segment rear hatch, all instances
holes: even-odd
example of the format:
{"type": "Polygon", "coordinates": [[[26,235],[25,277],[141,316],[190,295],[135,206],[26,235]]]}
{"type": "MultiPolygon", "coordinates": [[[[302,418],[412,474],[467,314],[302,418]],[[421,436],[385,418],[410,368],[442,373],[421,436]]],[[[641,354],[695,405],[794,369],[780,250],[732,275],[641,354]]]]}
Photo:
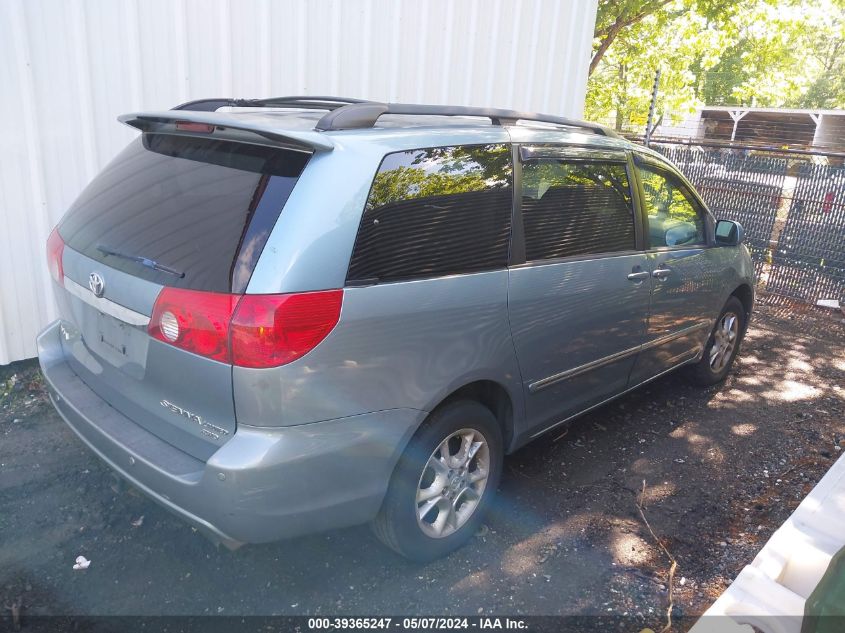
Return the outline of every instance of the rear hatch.
{"type": "Polygon", "coordinates": [[[61,287],[56,293],[64,324],[64,343],[70,364],[83,381],[116,409],[152,433],[196,458],[205,460],[232,436],[236,425],[232,388],[232,367],[224,353],[215,359],[214,344],[228,345],[228,338],[214,339],[216,323],[213,310],[229,294],[235,299],[244,292],[261,251],[311,153],[307,152],[189,135],[145,133],[129,146],[86,189],[56,227],[63,244],[61,287]],[[191,351],[170,344],[149,334],[148,325],[158,300],[167,293],[182,300],[198,302],[190,318],[207,329],[208,337],[197,336],[191,351]],[[206,300],[213,299],[211,313],[202,314],[206,300]]]}

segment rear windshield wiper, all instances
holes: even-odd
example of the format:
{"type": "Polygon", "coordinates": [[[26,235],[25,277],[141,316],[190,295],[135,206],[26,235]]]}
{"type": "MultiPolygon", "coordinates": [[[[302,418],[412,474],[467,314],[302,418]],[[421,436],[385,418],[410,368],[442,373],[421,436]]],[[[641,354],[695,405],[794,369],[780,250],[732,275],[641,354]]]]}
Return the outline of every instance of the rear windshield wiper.
{"type": "Polygon", "coordinates": [[[161,264],[155,261],[145,257],[118,252],[101,245],[97,245],[97,249],[107,256],[114,256],[136,262],[146,267],[173,275],[180,278],[184,277],[185,273],[161,264]]]}

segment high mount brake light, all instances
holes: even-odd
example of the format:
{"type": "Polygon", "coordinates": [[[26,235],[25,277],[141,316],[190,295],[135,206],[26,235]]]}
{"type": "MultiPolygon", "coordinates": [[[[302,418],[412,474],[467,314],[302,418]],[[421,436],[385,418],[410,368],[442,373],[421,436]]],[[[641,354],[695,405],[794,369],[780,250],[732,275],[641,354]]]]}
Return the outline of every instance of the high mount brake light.
{"type": "Polygon", "coordinates": [[[175,126],[176,130],[203,133],[213,133],[215,129],[215,125],[185,121],[176,121],[175,126]]]}
{"type": "Polygon", "coordinates": [[[156,301],[148,330],[151,336],[163,342],[212,359],[242,367],[263,368],[284,365],[305,355],[325,339],[339,321],[343,295],[343,289],[291,294],[259,295],[232,295],[164,287],[156,301]]]}
{"type": "Polygon", "coordinates": [[[63,255],[64,243],[56,228],[54,228],[48,237],[46,250],[47,254],[48,268],[52,278],[61,285],[64,286],[63,255]]]}

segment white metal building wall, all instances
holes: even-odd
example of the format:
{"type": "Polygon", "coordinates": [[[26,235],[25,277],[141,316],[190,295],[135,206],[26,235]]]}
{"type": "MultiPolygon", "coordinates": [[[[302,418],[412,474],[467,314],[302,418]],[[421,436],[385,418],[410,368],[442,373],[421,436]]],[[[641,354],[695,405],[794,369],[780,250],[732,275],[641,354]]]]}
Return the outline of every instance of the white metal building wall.
{"type": "Polygon", "coordinates": [[[114,120],[119,113],[166,108],[191,99],[222,96],[255,97],[294,94],[338,95],[396,101],[501,106],[571,116],[581,116],[597,0],[0,0],[0,364],[35,356],[35,334],[56,315],[43,251],[48,232],[85,185],[136,134],[114,120]]]}

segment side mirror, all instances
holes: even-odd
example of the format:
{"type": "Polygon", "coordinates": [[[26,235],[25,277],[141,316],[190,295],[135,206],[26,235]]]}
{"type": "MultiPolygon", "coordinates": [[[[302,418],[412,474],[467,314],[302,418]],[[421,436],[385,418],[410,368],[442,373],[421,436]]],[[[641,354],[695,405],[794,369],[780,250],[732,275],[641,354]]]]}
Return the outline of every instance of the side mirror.
{"type": "Polygon", "coordinates": [[[670,228],[665,231],[664,242],[666,246],[679,246],[696,242],[697,230],[695,225],[687,222],[682,222],[670,228]]]}
{"type": "Polygon", "coordinates": [[[726,220],[719,220],[716,226],[716,244],[722,246],[737,246],[744,242],[744,228],[737,222],[726,220]]]}

